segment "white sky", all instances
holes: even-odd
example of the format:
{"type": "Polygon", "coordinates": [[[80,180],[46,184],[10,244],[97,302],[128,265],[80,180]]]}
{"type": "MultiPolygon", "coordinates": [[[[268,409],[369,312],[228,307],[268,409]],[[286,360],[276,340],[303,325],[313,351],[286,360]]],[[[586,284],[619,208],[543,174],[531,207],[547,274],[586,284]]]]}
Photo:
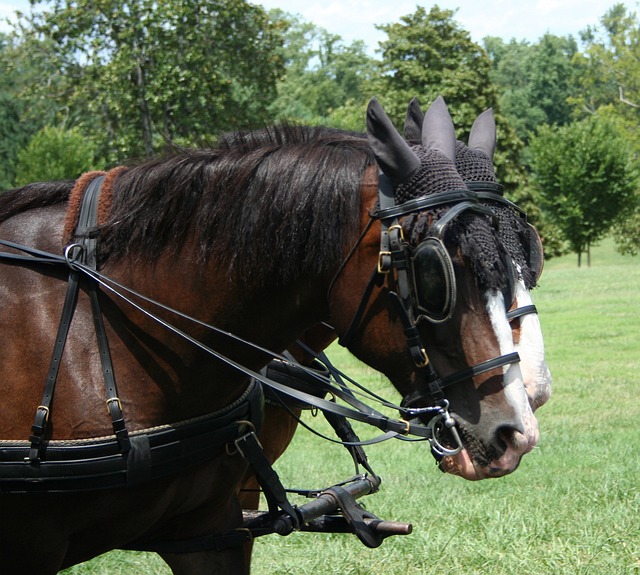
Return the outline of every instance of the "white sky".
{"type": "MultiPolygon", "coordinates": [[[[378,42],[386,36],[375,29],[375,24],[386,24],[398,21],[401,16],[414,13],[417,5],[423,6],[428,10],[435,4],[447,9],[458,9],[455,18],[471,35],[474,40],[479,42],[485,35],[498,36],[507,41],[513,38],[534,42],[547,32],[561,36],[571,34],[577,38],[578,32],[590,25],[597,25],[601,17],[615,4],[616,0],[441,0],[434,2],[413,0],[254,0],[268,9],[277,8],[295,14],[340,36],[348,43],[354,40],[363,40],[372,53],[378,46],[378,42]]],[[[29,11],[29,0],[0,0],[0,18],[12,18],[15,10],[29,11]]],[[[638,11],[638,0],[623,0],[624,4],[633,11],[638,11]]],[[[0,30],[7,30],[6,24],[0,23],[0,30]]]]}

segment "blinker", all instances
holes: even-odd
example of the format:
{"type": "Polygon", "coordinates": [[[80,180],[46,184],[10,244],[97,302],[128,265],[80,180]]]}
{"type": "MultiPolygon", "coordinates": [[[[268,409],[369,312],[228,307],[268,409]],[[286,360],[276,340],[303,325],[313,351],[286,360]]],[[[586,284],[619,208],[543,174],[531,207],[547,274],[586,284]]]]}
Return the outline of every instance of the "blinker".
{"type": "Polygon", "coordinates": [[[446,321],[452,316],[456,298],[456,284],[452,261],[440,238],[428,237],[413,250],[410,256],[413,285],[413,293],[415,300],[415,305],[418,312],[416,320],[424,318],[434,323],[446,321]]]}

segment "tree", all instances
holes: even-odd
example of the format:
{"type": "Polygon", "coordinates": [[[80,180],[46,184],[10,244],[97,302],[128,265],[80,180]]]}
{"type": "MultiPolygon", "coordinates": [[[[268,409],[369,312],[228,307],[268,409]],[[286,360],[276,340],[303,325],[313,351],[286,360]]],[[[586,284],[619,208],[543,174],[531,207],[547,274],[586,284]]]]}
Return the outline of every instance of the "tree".
{"type": "Polygon", "coordinates": [[[601,26],[589,27],[580,34],[586,47],[583,55],[576,59],[576,65],[580,67],[581,93],[574,101],[585,113],[594,113],[600,106],[613,104],[620,115],[635,118],[640,107],[640,69],[637,64],[640,58],[640,25],[636,13],[628,11],[624,4],[615,4],[601,19],[601,26]]]}
{"type": "Polygon", "coordinates": [[[613,223],[627,210],[633,206],[638,182],[637,171],[633,164],[630,148],[618,123],[604,115],[595,115],[562,127],[543,126],[532,140],[530,148],[531,154],[532,180],[541,201],[541,207],[560,230],[573,251],[578,254],[578,265],[581,265],[581,255],[585,251],[590,265],[590,247],[609,232],[613,223]]]}
{"type": "Polygon", "coordinates": [[[403,119],[407,104],[415,95],[425,102],[432,102],[438,95],[442,95],[455,116],[456,127],[467,132],[479,113],[497,102],[495,89],[489,78],[491,63],[484,49],[472,41],[468,32],[460,27],[453,19],[455,12],[434,6],[428,13],[423,7],[418,7],[415,13],[400,18],[400,22],[378,26],[389,38],[380,42],[380,51],[382,58],[379,77],[375,85],[388,113],[400,124],[403,119]]]}
{"type": "MultiPolygon", "coordinates": [[[[49,115],[47,111],[48,101],[34,102],[24,97],[25,86],[29,85],[38,70],[33,68],[30,61],[13,36],[0,33],[0,191],[13,187],[18,150],[24,147],[32,136],[41,128],[49,115]]],[[[37,81],[41,82],[46,76],[39,76],[37,81]]]]}
{"type": "MultiPolygon", "coordinates": [[[[339,127],[351,128],[353,123],[350,113],[354,106],[360,110],[364,99],[363,86],[373,75],[375,68],[373,59],[366,54],[364,42],[357,40],[346,46],[342,38],[297,17],[278,10],[271,10],[268,17],[281,24],[285,41],[281,52],[287,73],[278,84],[277,97],[269,107],[276,118],[302,121],[308,123],[326,123],[339,127]]],[[[364,112],[359,117],[360,123],[364,126],[364,112]]]]}
{"type": "Polygon", "coordinates": [[[616,248],[619,253],[631,255],[638,255],[640,252],[640,193],[638,193],[635,200],[635,208],[622,216],[613,226],[613,236],[616,244],[616,248]]]}
{"type": "Polygon", "coordinates": [[[571,100],[579,91],[573,60],[578,52],[577,42],[570,36],[560,37],[545,33],[538,43],[532,44],[513,40],[506,45],[500,38],[485,38],[484,44],[492,60],[491,78],[500,92],[500,108],[516,131],[520,139],[526,143],[541,124],[564,125],[573,121],[571,100]]]}
{"type": "Polygon", "coordinates": [[[33,137],[27,146],[18,152],[18,158],[16,180],[16,185],[24,185],[32,182],[56,180],[76,179],[83,173],[92,169],[101,168],[103,163],[96,159],[95,148],[77,129],[65,130],[59,128],[45,127],[33,137]]]}
{"type": "Polygon", "coordinates": [[[151,155],[168,140],[191,140],[226,129],[261,123],[267,116],[267,104],[275,94],[275,84],[282,71],[282,63],[275,51],[282,40],[262,9],[242,0],[220,0],[214,3],[185,2],[177,0],[53,0],[51,7],[24,19],[19,26],[24,43],[33,46],[50,39],[55,50],[55,57],[62,79],[54,93],[46,84],[38,87],[42,94],[68,107],[70,124],[78,126],[97,141],[102,141],[105,155],[114,160],[133,155],[151,155]]]}

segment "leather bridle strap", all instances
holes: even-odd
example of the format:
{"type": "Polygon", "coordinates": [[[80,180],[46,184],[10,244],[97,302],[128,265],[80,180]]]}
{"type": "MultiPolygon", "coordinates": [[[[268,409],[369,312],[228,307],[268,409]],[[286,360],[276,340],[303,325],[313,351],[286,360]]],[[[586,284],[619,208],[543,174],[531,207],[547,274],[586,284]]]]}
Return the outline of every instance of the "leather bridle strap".
{"type": "Polygon", "coordinates": [[[43,440],[47,430],[54,392],[60,365],[71,322],[76,305],[79,288],[80,271],[72,269],[69,275],[65,299],[56,337],[44,390],[40,404],[37,408],[32,429],[32,433],[29,439],[30,445],[28,460],[32,465],[39,461],[43,444],[43,440]]]}
{"type": "MultiPolygon", "coordinates": [[[[72,319],[76,308],[81,271],[71,264],[67,290],[44,391],[41,402],[37,408],[30,438],[29,462],[36,463],[40,460],[41,450],[49,421],[53,397],[64,350],[72,319]]],[[[128,453],[131,448],[117,391],[107,337],[100,309],[96,281],[90,280],[88,289],[100,355],[107,396],[107,406],[118,443],[123,454],[128,453]]],[[[79,241],[66,247],[65,253],[66,263],[81,262],[96,270],[96,240],[90,236],[95,229],[97,217],[98,196],[104,177],[98,177],[90,183],[84,195],[75,236],[79,241]]]]}
{"type": "Polygon", "coordinates": [[[515,363],[519,362],[520,358],[518,352],[514,352],[487,360],[478,364],[445,377],[436,380],[427,384],[405,396],[402,402],[402,407],[407,408],[407,416],[412,417],[416,415],[411,413],[411,407],[418,403],[424,404],[425,398],[431,398],[440,391],[440,393],[446,388],[478,375],[485,373],[491,370],[515,363]]]}
{"type": "Polygon", "coordinates": [[[507,312],[506,316],[509,321],[519,318],[525,315],[532,314],[537,314],[537,309],[535,305],[531,304],[532,305],[528,305],[516,308],[507,312]]]}
{"type": "MultiPolygon", "coordinates": [[[[101,309],[100,307],[97,282],[89,281],[88,291],[92,309],[92,313],[97,340],[105,386],[107,408],[112,421],[112,426],[122,453],[126,454],[130,451],[131,446],[118,394],[108,340],[101,309]]],[[[98,201],[101,187],[104,181],[104,176],[100,176],[91,181],[84,195],[79,216],[78,225],[74,234],[83,250],[85,264],[93,269],[97,269],[97,239],[93,236],[97,222],[98,201]]]]}

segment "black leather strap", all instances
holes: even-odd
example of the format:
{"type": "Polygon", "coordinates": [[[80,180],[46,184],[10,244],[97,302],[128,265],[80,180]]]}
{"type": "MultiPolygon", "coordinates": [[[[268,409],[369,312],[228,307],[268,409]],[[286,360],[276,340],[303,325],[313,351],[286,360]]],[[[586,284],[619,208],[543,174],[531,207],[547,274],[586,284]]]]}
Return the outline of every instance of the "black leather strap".
{"type": "MultiPolygon", "coordinates": [[[[112,421],[112,426],[122,453],[127,454],[131,448],[121,404],[118,394],[115,376],[105,327],[99,300],[99,289],[96,281],[89,279],[88,291],[91,304],[94,325],[100,357],[106,394],[106,406],[112,421]]],[[[91,181],[84,193],[74,237],[81,249],[81,261],[93,270],[97,269],[97,246],[96,231],[100,190],[106,177],[100,176],[91,181]]]]}
{"type": "Polygon", "coordinates": [[[69,275],[67,291],[53,349],[50,365],[41,402],[37,408],[32,429],[32,433],[29,439],[31,444],[27,460],[32,464],[37,464],[40,459],[43,444],[51,414],[53,397],[63,353],[77,301],[80,273],[76,270],[72,270],[69,275]]]}
{"type": "Polygon", "coordinates": [[[514,309],[507,312],[506,316],[509,321],[529,314],[537,314],[537,309],[535,305],[531,304],[514,309]]]}
{"type": "Polygon", "coordinates": [[[466,202],[478,202],[478,197],[476,193],[468,190],[451,190],[453,191],[443,192],[411,200],[396,206],[382,207],[376,212],[375,216],[381,220],[393,218],[415,212],[451,203],[466,202]]]}

